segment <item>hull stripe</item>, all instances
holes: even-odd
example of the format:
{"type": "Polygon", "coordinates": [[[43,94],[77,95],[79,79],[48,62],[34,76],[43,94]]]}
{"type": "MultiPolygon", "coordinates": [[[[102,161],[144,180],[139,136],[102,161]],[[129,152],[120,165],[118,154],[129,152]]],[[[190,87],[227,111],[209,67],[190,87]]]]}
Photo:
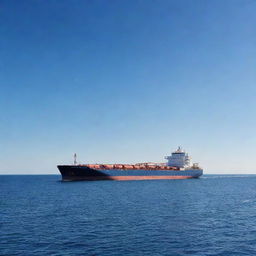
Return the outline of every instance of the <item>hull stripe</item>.
{"type": "Polygon", "coordinates": [[[173,176],[167,175],[169,176],[94,176],[76,177],[67,177],[62,180],[66,181],[64,180],[68,181],[72,180],[73,181],[78,180],[76,181],[82,180],[86,180],[90,181],[97,180],[117,180],[121,181],[134,180],[157,180],[176,179],[186,179],[195,178],[192,176],[179,176],[177,175],[173,176]]]}

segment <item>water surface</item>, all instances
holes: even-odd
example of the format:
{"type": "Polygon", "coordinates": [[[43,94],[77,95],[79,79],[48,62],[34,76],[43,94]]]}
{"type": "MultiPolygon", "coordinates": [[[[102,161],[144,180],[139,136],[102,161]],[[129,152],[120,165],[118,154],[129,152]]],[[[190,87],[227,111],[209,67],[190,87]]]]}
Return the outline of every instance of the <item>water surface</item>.
{"type": "Polygon", "coordinates": [[[9,176],[1,175],[0,180],[0,255],[22,255],[26,256],[43,255],[133,255],[203,255],[256,255],[256,176],[252,175],[229,176],[215,175],[204,176],[199,179],[184,180],[130,181],[64,182],[60,182],[60,176],[56,175],[35,176],[9,176]]]}

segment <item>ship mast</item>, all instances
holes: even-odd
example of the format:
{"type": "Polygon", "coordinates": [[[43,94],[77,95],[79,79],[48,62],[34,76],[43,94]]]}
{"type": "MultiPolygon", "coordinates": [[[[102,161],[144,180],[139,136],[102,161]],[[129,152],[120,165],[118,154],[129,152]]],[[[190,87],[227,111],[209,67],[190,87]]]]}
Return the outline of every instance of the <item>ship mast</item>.
{"type": "Polygon", "coordinates": [[[77,163],[77,156],[75,152],[74,154],[74,165],[78,164],[77,163]]]}

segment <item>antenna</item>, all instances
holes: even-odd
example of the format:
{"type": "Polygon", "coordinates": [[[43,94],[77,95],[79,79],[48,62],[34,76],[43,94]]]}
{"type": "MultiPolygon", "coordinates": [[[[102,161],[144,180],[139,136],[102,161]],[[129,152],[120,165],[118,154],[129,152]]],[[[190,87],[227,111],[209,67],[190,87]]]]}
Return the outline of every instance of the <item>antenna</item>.
{"type": "Polygon", "coordinates": [[[78,164],[77,163],[77,156],[75,152],[74,154],[74,165],[78,164]]]}

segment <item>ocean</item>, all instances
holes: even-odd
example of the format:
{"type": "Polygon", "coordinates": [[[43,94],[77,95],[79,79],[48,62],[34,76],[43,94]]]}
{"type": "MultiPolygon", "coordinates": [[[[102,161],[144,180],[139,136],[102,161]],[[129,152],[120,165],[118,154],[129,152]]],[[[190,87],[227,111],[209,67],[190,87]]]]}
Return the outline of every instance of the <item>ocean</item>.
{"type": "Polygon", "coordinates": [[[102,256],[127,255],[131,256],[160,255],[177,256],[181,255],[212,256],[256,255],[256,175],[206,175],[199,179],[181,180],[123,181],[69,182],[60,182],[61,177],[57,175],[1,175],[0,182],[0,255],[9,256],[21,255],[28,256],[47,255],[58,256],[72,256],[81,255],[102,256]]]}

